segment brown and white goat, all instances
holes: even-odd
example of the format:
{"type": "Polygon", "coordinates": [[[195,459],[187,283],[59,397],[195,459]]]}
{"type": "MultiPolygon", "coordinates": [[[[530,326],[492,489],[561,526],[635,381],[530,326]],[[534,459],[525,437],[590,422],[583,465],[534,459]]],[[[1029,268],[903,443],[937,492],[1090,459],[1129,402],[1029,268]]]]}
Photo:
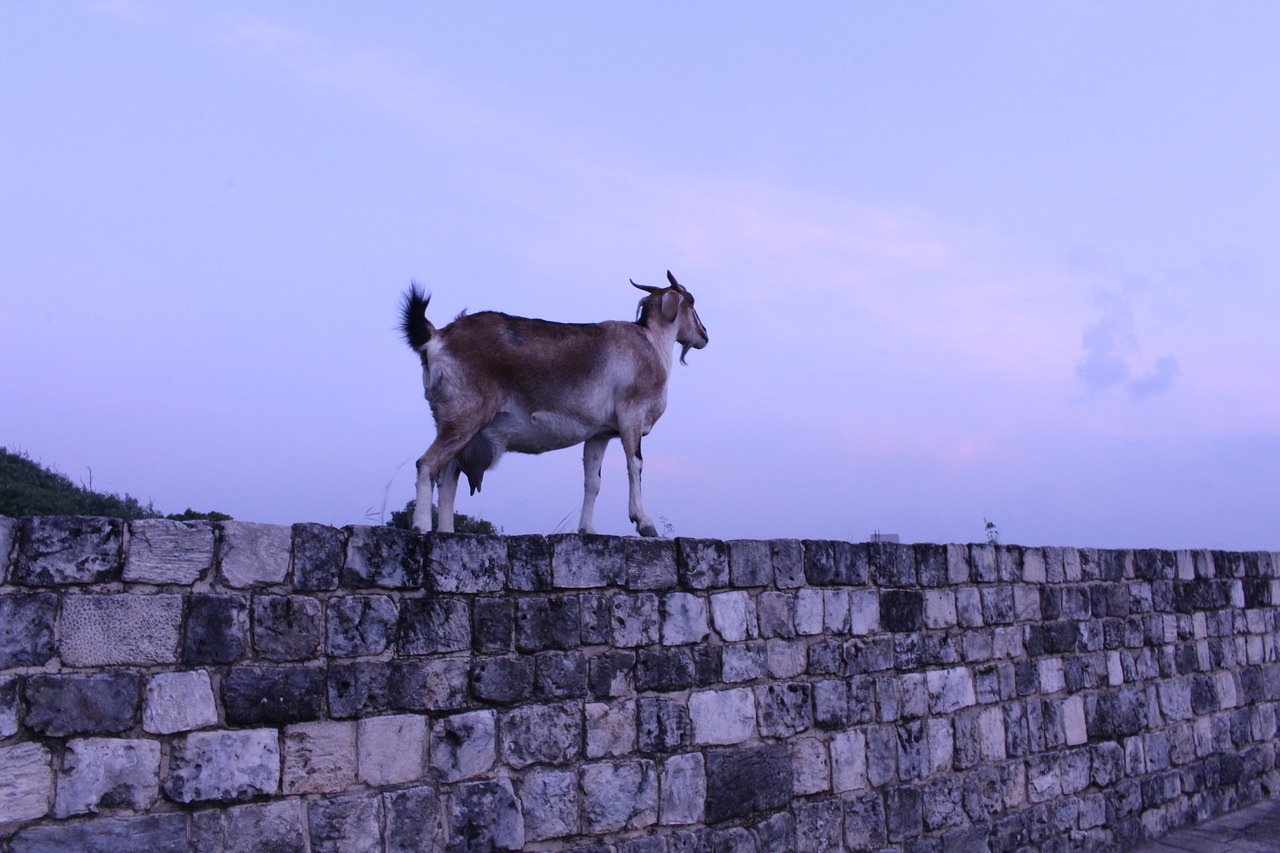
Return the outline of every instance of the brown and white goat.
{"type": "Polygon", "coordinates": [[[535,454],[584,443],[584,495],[579,531],[593,534],[594,503],[599,490],[602,458],[610,438],[621,437],[629,478],[629,515],[641,536],[658,535],[641,498],[641,441],[665,410],[673,344],[682,344],[681,363],[690,348],[701,349],[708,343],[707,332],[694,309],[694,297],[668,272],[669,287],[633,285],[649,294],[640,301],[635,322],[609,321],[593,324],[566,324],[489,312],[461,316],[440,330],[425,318],[429,297],[414,283],[402,301],[402,332],[423,363],[424,391],[437,425],[437,437],[417,463],[416,505],[412,525],[420,532],[430,532],[433,491],[439,488],[438,531],[452,532],[458,475],[466,474],[472,494],[480,489],[484,473],[507,451],[535,454]]]}

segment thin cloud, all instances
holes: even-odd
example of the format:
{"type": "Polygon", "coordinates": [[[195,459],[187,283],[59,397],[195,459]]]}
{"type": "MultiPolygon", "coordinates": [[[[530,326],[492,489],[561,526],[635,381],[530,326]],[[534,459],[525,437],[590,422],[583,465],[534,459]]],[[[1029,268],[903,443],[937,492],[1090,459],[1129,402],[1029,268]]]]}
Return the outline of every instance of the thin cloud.
{"type": "Polygon", "coordinates": [[[1178,359],[1172,355],[1166,355],[1158,359],[1150,370],[1137,375],[1133,363],[1139,350],[1134,308],[1132,301],[1109,294],[1102,299],[1104,307],[1102,315],[1086,328],[1082,334],[1083,354],[1076,366],[1076,374],[1092,392],[1096,393],[1122,387],[1132,399],[1136,401],[1152,397],[1167,391],[1181,374],[1178,359]]]}

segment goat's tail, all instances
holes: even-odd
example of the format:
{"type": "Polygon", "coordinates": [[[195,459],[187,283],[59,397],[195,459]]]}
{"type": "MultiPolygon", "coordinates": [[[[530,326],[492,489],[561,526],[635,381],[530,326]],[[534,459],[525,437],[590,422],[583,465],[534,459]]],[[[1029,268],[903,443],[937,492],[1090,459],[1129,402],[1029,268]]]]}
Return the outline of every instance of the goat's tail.
{"type": "Polygon", "coordinates": [[[425,316],[430,297],[416,282],[412,282],[409,290],[404,294],[401,304],[401,322],[400,329],[408,345],[420,354],[425,355],[424,349],[434,332],[434,328],[425,316]]]}

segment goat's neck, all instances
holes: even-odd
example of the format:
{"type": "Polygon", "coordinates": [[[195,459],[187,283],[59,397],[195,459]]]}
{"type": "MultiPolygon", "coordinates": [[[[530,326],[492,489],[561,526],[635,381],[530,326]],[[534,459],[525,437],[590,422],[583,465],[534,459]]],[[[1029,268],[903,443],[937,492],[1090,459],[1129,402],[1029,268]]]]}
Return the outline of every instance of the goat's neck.
{"type": "Polygon", "coordinates": [[[676,329],[674,325],[662,323],[645,326],[645,331],[657,354],[664,371],[664,375],[669,375],[671,370],[673,358],[673,349],[676,342],[676,329]]]}

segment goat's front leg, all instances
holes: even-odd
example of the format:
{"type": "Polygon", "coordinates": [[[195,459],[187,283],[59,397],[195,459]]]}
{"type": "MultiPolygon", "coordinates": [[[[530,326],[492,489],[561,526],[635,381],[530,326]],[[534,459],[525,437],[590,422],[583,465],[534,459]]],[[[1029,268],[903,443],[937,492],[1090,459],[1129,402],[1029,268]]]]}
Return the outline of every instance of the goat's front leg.
{"type": "Polygon", "coordinates": [[[432,479],[426,454],[417,461],[417,475],[415,491],[415,504],[412,521],[413,529],[420,533],[430,533],[432,526],[431,510],[433,504],[435,483],[432,479]]]}
{"type": "Polygon", "coordinates": [[[594,507],[600,486],[602,461],[610,438],[606,435],[593,437],[585,440],[583,454],[584,476],[584,497],[578,532],[585,534],[592,534],[596,532],[593,522],[594,507]]]}
{"type": "Polygon", "coordinates": [[[442,472],[438,483],[438,507],[437,532],[446,533],[454,533],[454,520],[456,493],[460,474],[460,467],[456,459],[447,463],[442,472]]]}
{"type": "Polygon", "coordinates": [[[643,462],[641,447],[641,435],[637,430],[622,433],[622,441],[627,463],[629,486],[629,519],[636,524],[637,532],[642,536],[658,536],[657,531],[652,521],[644,511],[641,492],[641,477],[643,462]]]}

